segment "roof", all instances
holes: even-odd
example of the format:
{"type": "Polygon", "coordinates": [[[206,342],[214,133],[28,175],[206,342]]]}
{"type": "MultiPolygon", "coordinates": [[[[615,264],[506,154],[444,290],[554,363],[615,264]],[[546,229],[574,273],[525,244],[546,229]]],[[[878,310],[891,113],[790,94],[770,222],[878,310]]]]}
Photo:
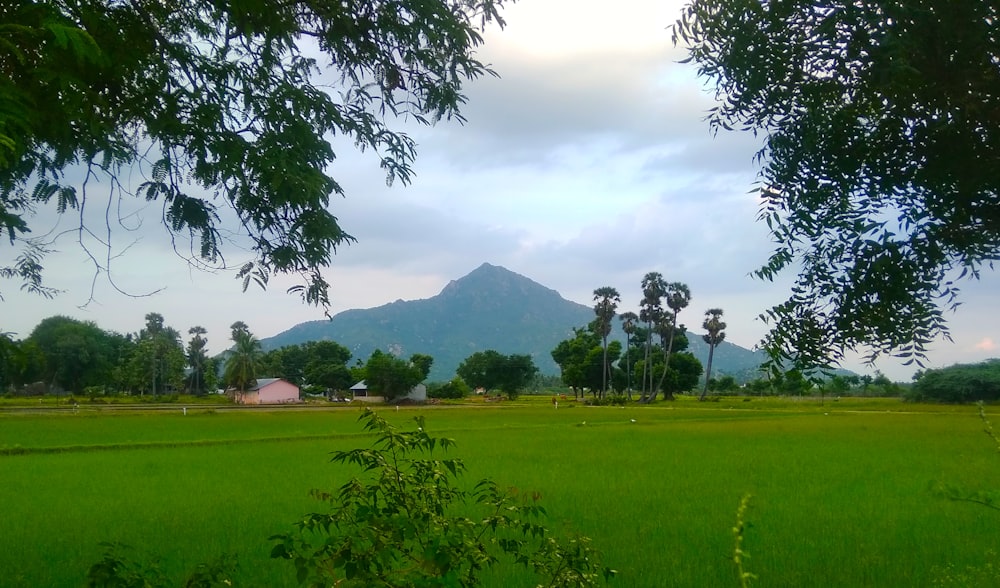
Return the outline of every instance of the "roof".
{"type": "Polygon", "coordinates": [[[350,390],[367,390],[367,385],[365,380],[362,380],[350,387],[350,390]]]}
{"type": "Polygon", "coordinates": [[[267,386],[283,379],[279,378],[258,378],[254,386],[249,388],[248,391],[256,391],[267,386]]]}

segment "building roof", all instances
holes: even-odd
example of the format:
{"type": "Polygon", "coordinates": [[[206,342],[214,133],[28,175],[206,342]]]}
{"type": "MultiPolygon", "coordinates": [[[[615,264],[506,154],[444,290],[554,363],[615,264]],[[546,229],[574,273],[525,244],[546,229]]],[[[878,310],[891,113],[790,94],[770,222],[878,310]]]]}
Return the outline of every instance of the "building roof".
{"type": "Polygon", "coordinates": [[[258,378],[254,386],[249,388],[248,391],[256,391],[267,386],[283,379],[279,378],[258,378]]]}
{"type": "Polygon", "coordinates": [[[367,385],[365,380],[362,380],[350,387],[350,390],[367,390],[367,385]]]}

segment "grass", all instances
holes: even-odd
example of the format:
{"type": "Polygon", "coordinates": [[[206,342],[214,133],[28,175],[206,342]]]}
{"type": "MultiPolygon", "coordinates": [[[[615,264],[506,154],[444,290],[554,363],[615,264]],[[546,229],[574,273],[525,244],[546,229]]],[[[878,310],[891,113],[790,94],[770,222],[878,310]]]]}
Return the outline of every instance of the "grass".
{"type": "MultiPolygon", "coordinates": [[[[705,404],[686,400],[649,407],[553,409],[547,396],[477,407],[389,411],[388,417],[401,423],[417,413],[426,414],[429,428],[458,441],[456,453],[469,465],[468,483],[489,476],[505,485],[540,491],[554,527],[567,527],[590,536],[620,574],[617,586],[737,586],[731,529],[740,499],[747,492],[754,497],[746,514],[743,548],[753,556],[743,564],[769,586],[930,586],[939,570],[982,566],[988,552],[997,550],[999,514],[935,497],[928,487],[938,480],[978,488],[1000,488],[1000,462],[972,407],[943,407],[902,404],[897,401],[723,401],[705,404]]],[[[227,551],[240,554],[240,585],[293,586],[295,573],[286,563],[269,560],[267,536],[287,530],[300,514],[321,506],[306,496],[309,488],[336,488],[351,473],[328,463],[328,451],[368,445],[357,424],[355,409],[323,411],[181,412],[125,414],[0,415],[0,448],[17,447],[21,454],[0,455],[0,499],[6,514],[0,520],[0,564],[8,586],[81,585],[87,568],[100,557],[99,541],[119,540],[160,556],[164,569],[178,577],[183,569],[227,551]]],[[[524,585],[516,571],[505,570],[489,580],[495,586],[524,585]]]]}

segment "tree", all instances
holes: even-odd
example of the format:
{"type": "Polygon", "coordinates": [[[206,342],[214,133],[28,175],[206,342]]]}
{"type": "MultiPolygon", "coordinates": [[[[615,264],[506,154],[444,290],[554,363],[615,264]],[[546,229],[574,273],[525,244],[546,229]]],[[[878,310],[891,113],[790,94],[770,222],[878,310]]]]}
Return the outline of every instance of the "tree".
{"type": "Polygon", "coordinates": [[[236,400],[241,400],[247,390],[255,385],[257,376],[258,366],[261,355],[261,345],[259,340],[253,336],[246,324],[241,321],[237,321],[231,325],[231,339],[234,345],[225,367],[224,376],[224,381],[227,388],[232,389],[236,400]]]}
{"type": "MultiPolygon", "coordinates": [[[[689,305],[691,298],[690,288],[685,284],[678,282],[668,283],[665,290],[665,301],[666,305],[670,310],[670,319],[667,330],[669,339],[664,347],[664,364],[670,366],[670,356],[672,352],[675,336],[678,329],[678,325],[677,320],[679,312],[689,305]]],[[[663,389],[663,377],[667,375],[667,370],[664,370],[658,387],[663,389]]],[[[664,393],[668,399],[673,399],[673,395],[665,390],[664,393]]],[[[683,331],[684,327],[682,325],[679,330],[683,331]]]]}
{"type": "Polygon", "coordinates": [[[626,336],[626,344],[625,348],[626,352],[625,362],[626,368],[626,385],[627,395],[630,401],[632,397],[631,364],[629,351],[631,346],[631,337],[636,331],[636,325],[639,318],[634,312],[628,311],[620,315],[620,319],[622,323],[622,329],[626,336]]]}
{"type": "Polygon", "coordinates": [[[205,394],[206,384],[205,372],[208,366],[208,357],[205,349],[208,341],[203,337],[207,332],[202,326],[196,326],[189,329],[188,333],[193,336],[188,344],[187,357],[188,364],[191,369],[189,380],[190,384],[189,388],[193,394],[200,395],[205,394]]]}
{"type": "Polygon", "coordinates": [[[432,366],[434,361],[434,357],[424,354],[416,353],[410,356],[410,362],[418,371],[421,375],[421,381],[425,380],[429,375],[432,366]]]}
{"type": "Polygon", "coordinates": [[[139,390],[141,394],[148,391],[155,396],[165,392],[168,388],[179,390],[183,385],[184,377],[183,370],[188,361],[181,344],[180,333],[171,327],[165,326],[164,317],[158,313],[149,313],[145,316],[146,322],[145,328],[139,331],[135,351],[131,356],[129,369],[132,387],[139,390]]]}
{"type": "Polygon", "coordinates": [[[596,331],[601,336],[603,352],[602,367],[602,376],[600,392],[600,397],[604,398],[611,370],[607,355],[608,342],[607,338],[611,331],[612,323],[617,307],[620,302],[620,294],[615,288],[606,286],[594,290],[596,331]]]}
{"type": "Polygon", "coordinates": [[[517,397],[520,391],[529,385],[538,370],[530,356],[513,354],[509,356],[504,355],[494,350],[487,350],[482,352],[476,352],[461,362],[456,371],[457,375],[472,388],[481,388],[485,390],[499,390],[512,399],[517,397]]]}
{"type": "MultiPolygon", "coordinates": [[[[643,296],[640,306],[639,318],[646,324],[648,334],[653,332],[654,325],[659,322],[662,312],[662,299],[666,291],[666,283],[659,272],[649,272],[643,278],[641,283],[643,296]]],[[[652,370],[648,369],[651,364],[652,341],[651,336],[647,336],[643,364],[643,382],[641,402],[650,402],[655,399],[655,391],[653,387],[653,375],[652,370]],[[649,379],[647,389],[647,374],[649,379]]]]}
{"type": "MultiPolygon", "coordinates": [[[[345,190],[326,170],[337,156],[329,138],[339,136],[376,155],[390,182],[411,180],[415,140],[389,127],[392,115],[423,124],[461,116],[463,82],[493,72],[473,56],[487,23],[504,24],[498,13],[505,0],[362,2],[330,3],[317,0],[224,2],[138,0],[106,3],[39,0],[0,4],[3,40],[0,50],[0,231],[23,250],[13,266],[0,268],[0,276],[20,279],[35,291],[51,295],[41,284],[41,259],[48,247],[43,237],[28,241],[34,212],[48,205],[60,214],[97,202],[100,181],[107,205],[121,197],[162,202],[162,222],[184,256],[197,265],[225,266],[223,251],[229,227],[245,230],[253,256],[239,267],[245,289],[252,280],[263,286],[271,273],[302,275],[304,282],[293,288],[309,303],[328,304],[328,286],[320,273],[337,246],[354,241],[328,209],[331,197],[345,190]],[[77,186],[68,180],[78,168],[89,180],[77,186]],[[128,183],[131,176],[147,178],[138,185],[128,183]]],[[[94,232],[82,214],[78,214],[81,242],[97,272],[108,271],[112,255],[90,249],[113,246],[106,240],[84,241],[86,234],[108,235],[110,227],[94,232]]]]}
{"type": "Polygon", "coordinates": [[[792,360],[801,368],[838,362],[847,350],[864,349],[872,359],[886,352],[920,362],[931,339],[948,333],[942,310],[956,305],[955,276],[978,276],[983,263],[1000,257],[1000,167],[990,164],[1000,158],[1000,127],[997,123],[996,93],[1000,80],[1000,37],[996,36],[997,6],[992,2],[960,2],[911,0],[868,2],[833,1],[743,2],[691,0],[674,28],[675,42],[685,42],[700,75],[715,83],[718,103],[708,116],[713,129],[744,129],[765,135],[759,182],[763,203],[759,217],[767,222],[777,246],[757,276],[770,280],[789,267],[800,271],[790,298],[763,314],[773,327],[765,345],[776,362],[792,360]]]}
{"type": "Polygon", "coordinates": [[[560,368],[560,375],[562,382],[573,390],[575,398],[582,398],[584,394],[584,389],[590,387],[589,382],[593,381],[590,375],[595,372],[595,368],[599,369],[600,362],[593,362],[595,348],[598,352],[597,357],[603,357],[603,352],[599,335],[590,329],[573,328],[573,338],[561,341],[551,353],[552,358],[560,368]]]}
{"type": "Polygon", "coordinates": [[[711,376],[712,363],[715,349],[725,338],[725,333],[726,323],[721,320],[723,315],[723,310],[718,308],[714,308],[706,311],[702,327],[707,332],[703,337],[704,342],[709,345],[709,353],[707,361],[705,376],[705,385],[699,400],[703,400],[707,392],[709,383],[711,376]]]}
{"type": "Polygon", "coordinates": [[[912,400],[932,400],[944,402],[960,403],[978,401],[994,401],[1000,399],[1000,359],[992,359],[976,364],[959,364],[939,369],[929,369],[912,385],[912,400]]]}
{"type": "Polygon", "coordinates": [[[664,392],[671,395],[690,391],[695,389],[704,370],[700,361],[690,352],[675,352],[670,355],[668,375],[664,383],[664,392]]]}
{"type": "Polygon", "coordinates": [[[79,394],[88,386],[104,386],[110,381],[118,347],[118,340],[115,335],[105,332],[94,323],[81,321],[63,316],[54,316],[42,320],[33,330],[28,340],[38,350],[40,375],[49,386],[79,394]]]}
{"type": "Polygon", "coordinates": [[[521,391],[528,387],[538,372],[530,355],[522,354],[512,354],[505,357],[499,367],[499,377],[498,388],[510,399],[516,399],[521,391]]]}
{"type": "Polygon", "coordinates": [[[369,358],[366,364],[366,382],[369,390],[385,398],[386,401],[392,401],[407,394],[424,379],[425,375],[421,367],[410,361],[402,359],[376,349],[369,358]]]}

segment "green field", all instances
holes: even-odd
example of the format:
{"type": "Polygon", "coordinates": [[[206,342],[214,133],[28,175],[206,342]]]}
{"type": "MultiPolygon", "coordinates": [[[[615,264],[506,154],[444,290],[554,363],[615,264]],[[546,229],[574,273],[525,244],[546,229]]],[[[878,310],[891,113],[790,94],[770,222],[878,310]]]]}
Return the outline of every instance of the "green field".
{"type": "MultiPolygon", "coordinates": [[[[753,494],[744,545],[752,557],[746,564],[764,586],[931,586],[946,567],[986,566],[1000,550],[1000,513],[976,505],[947,501],[929,491],[935,481],[987,489],[1000,487],[1000,459],[973,407],[920,406],[888,400],[819,403],[764,400],[697,403],[686,400],[649,407],[603,408],[562,405],[554,411],[546,398],[499,406],[443,407],[383,412],[401,424],[417,413],[425,415],[431,431],[457,440],[454,453],[468,463],[467,483],[489,476],[506,486],[540,491],[553,528],[569,527],[590,537],[619,574],[615,586],[735,586],[731,529],[740,497],[753,494]]],[[[268,535],[286,531],[301,514],[322,506],[307,497],[309,488],[335,489],[351,472],[328,463],[329,451],[369,445],[357,422],[358,409],[227,411],[219,407],[157,412],[127,412],[81,406],[78,413],[0,413],[0,566],[3,586],[78,586],[101,554],[100,541],[121,541],[160,558],[163,570],[179,578],[183,571],[223,553],[238,553],[241,586],[294,586],[294,572],[289,564],[269,559],[268,535]]],[[[491,580],[496,586],[520,586],[526,583],[507,569],[491,580]]]]}

